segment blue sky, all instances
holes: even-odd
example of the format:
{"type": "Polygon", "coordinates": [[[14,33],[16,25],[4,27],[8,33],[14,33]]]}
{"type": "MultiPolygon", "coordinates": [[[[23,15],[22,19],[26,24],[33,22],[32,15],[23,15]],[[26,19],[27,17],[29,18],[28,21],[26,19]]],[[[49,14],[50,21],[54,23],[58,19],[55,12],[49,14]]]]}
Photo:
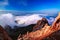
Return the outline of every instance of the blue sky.
{"type": "Polygon", "coordinates": [[[60,0],[0,0],[0,10],[11,10],[24,11],[35,11],[44,10],[47,9],[45,10],[54,9],[60,10],[60,0]]]}
{"type": "MultiPolygon", "coordinates": [[[[52,21],[54,21],[54,19],[58,15],[58,13],[56,13],[60,11],[60,0],[0,0],[0,14],[3,14],[3,17],[2,18],[5,21],[4,18],[5,18],[5,16],[10,18],[10,13],[11,15],[15,15],[15,16],[21,16],[21,15],[25,15],[25,16],[28,17],[27,20],[29,18],[28,16],[31,14],[33,14],[33,15],[37,15],[38,17],[37,18],[40,18],[40,16],[43,17],[47,18],[49,22],[52,23],[52,21]],[[7,14],[4,14],[4,13],[7,13],[7,14]],[[26,16],[27,14],[28,16],[26,16]],[[6,15],[4,16],[4,15],[6,15]],[[9,15],[8,14],[9,14],[9,15]]],[[[7,18],[8,21],[11,20],[7,18]]],[[[3,24],[5,23],[2,20],[3,24]]],[[[24,16],[24,19],[26,20],[24,16]]],[[[34,19],[31,17],[31,19],[34,19]]],[[[13,18],[12,18],[13,21],[13,18]]],[[[35,16],[34,16],[35,17],[35,16]]],[[[1,21],[1,20],[0,20],[1,21]]],[[[13,23],[12,24],[13,24],[13,23]]]]}

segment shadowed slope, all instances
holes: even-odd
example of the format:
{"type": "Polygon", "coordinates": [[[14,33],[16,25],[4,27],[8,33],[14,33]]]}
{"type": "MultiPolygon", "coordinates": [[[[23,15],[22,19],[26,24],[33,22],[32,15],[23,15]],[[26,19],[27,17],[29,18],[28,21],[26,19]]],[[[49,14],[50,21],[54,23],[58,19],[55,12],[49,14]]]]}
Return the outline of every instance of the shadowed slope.
{"type": "Polygon", "coordinates": [[[1,25],[0,26],[0,40],[12,40],[9,36],[7,32],[3,29],[1,25]]]}
{"type": "Polygon", "coordinates": [[[38,30],[42,28],[47,24],[49,25],[48,21],[44,18],[41,19],[43,20],[38,20],[36,25],[33,27],[33,31],[34,31],[38,30]]]}

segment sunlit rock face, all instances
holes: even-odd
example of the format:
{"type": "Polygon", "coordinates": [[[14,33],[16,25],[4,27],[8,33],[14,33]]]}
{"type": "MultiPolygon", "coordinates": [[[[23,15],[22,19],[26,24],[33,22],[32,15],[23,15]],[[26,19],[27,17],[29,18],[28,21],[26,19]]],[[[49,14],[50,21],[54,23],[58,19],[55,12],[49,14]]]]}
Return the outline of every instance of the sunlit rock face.
{"type": "Polygon", "coordinates": [[[59,31],[57,31],[53,33],[48,37],[45,38],[45,40],[60,40],[60,13],[59,14],[55,19],[55,22],[54,20],[52,27],[53,25],[53,29],[57,30],[59,31]],[[59,30],[58,30],[58,29],[59,29],[59,30]]]}

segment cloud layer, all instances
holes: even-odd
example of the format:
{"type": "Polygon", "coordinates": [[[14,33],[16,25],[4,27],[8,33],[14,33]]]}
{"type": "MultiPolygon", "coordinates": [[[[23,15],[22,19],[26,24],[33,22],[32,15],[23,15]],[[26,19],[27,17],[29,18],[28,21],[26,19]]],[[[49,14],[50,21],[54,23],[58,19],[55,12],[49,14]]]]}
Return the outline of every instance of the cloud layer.
{"type": "Polygon", "coordinates": [[[9,25],[13,28],[14,25],[16,25],[14,21],[14,16],[12,14],[8,13],[9,14],[4,14],[0,15],[0,25],[4,26],[3,27],[7,25],[9,25]]]}
{"type": "Polygon", "coordinates": [[[7,25],[10,25],[13,29],[15,25],[18,26],[22,26],[20,27],[25,26],[32,24],[34,24],[38,21],[36,20],[39,20],[43,18],[41,17],[40,16],[36,14],[23,16],[15,16],[9,13],[7,14],[1,14],[0,17],[0,25],[4,26],[3,27],[7,25]],[[17,22],[18,23],[15,22],[16,20],[17,22]]]}
{"type": "Polygon", "coordinates": [[[22,26],[24,26],[32,24],[36,24],[37,22],[37,20],[41,20],[43,18],[37,14],[32,14],[34,15],[30,15],[22,16],[16,16],[15,20],[19,21],[18,22],[18,24],[22,24],[22,26]]]}
{"type": "MultiPolygon", "coordinates": [[[[27,26],[31,24],[36,24],[38,20],[41,20],[42,19],[44,14],[35,14],[22,16],[14,16],[13,14],[9,13],[5,14],[1,14],[0,17],[0,25],[4,26],[3,27],[7,25],[10,25],[13,29],[15,25],[16,26],[21,26],[19,27],[27,26]]],[[[49,15],[45,15],[45,17],[48,21],[50,25],[54,20],[56,18],[52,17],[49,17],[49,15]],[[50,18],[47,18],[48,17],[50,18]]]]}

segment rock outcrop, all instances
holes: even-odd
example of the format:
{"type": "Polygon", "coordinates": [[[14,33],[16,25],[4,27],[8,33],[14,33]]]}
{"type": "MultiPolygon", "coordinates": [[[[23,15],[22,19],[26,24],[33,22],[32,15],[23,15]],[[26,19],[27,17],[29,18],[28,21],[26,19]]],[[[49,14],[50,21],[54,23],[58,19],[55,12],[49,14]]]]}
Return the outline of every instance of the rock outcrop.
{"type": "Polygon", "coordinates": [[[36,25],[33,27],[33,31],[39,30],[39,29],[43,28],[46,24],[49,25],[48,21],[46,20],[48,19],[42,18],[42,20],[38,20],[36,25]]]}
{"type": "Polygon", "coordinates": [[[3,26],[0,25],[0,40],[12,40],[9,36],[5,29],[1,27],[3,26]]]}
{"type": "MultiPolygon", "coordinates": [[[[46,38],[47,37],[48,37],[55,32],[59,30],[60,30],[60,13],[55,19],[55,20],[51,26],[50,26],[47,24],[42,28],[33,32],[28,33],[22,36],[20,34],[17,40],[42,40],[46,38]]],[[[37,25],[36,27],[38,27],[37,25]]]]}

